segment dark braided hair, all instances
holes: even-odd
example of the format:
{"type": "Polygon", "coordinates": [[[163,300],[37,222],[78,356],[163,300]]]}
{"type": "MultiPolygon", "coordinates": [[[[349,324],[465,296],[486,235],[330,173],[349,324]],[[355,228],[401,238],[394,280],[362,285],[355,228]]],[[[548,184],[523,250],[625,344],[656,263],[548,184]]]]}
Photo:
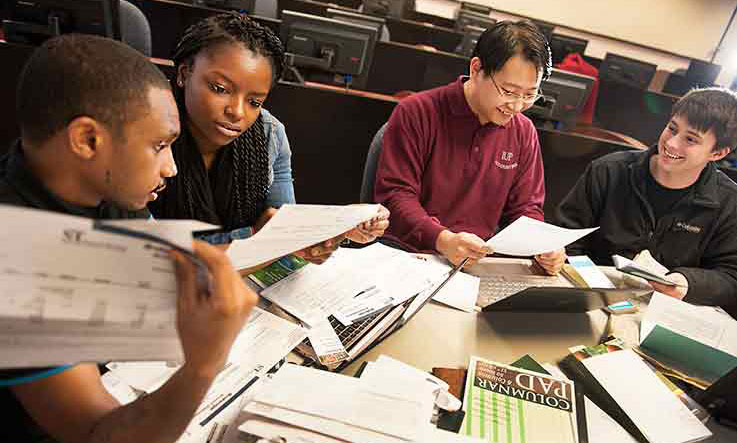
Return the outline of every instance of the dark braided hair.
{"type": "MultiPolygon", "coordinates": [[[[232,164],[232,186],[212,197],[196,200],[201,194],[201,187],[208,187],[207,180],[200,178],[199,155],[195,142],[187,127],[183,125],[182,135],[174,144],[174,153],[180,172],[170,183],[168,192],[149,208],[159,218],[191,218],[221,225],[227,230],[253,225],[264,210],[268,192],[269,156],[263,119],[261,114],[254,123],[240,136],[222,148],[214,165],[221,165],[214,174],[230,174],[232,164]],[[213,198],[215,209],[209,207],[213,198]],[[175,202],[166,202],[175,197],[175,202]]],[[[241,44],[247,49],[268,59],[272,68],[272,85],[280,78],[285,66],[284,48],[280,40],[272,31],[249,19],[246,15],[234,12],[228,12],[209,17],[189,27],[177,45],[173,55],[176,72],[183,66],[191,67],[198,53],[224,43],[241,44]]],[[[186,110],[183,88],[175,85],[174,90],[182,121],[186,121],[186,110]]]]}
{"type": "Polygon", "coordinates": [[[244,14],[233,12],[228,12],[209,17],[194,24],[187,29],[175,48],[172,58],[177,69],[183,64],[190,65],[197,54],[204,49],[207,49],[224,42],[241,43],[249,50],[268,59],[272,66],[274,82],[280,78],[285,68],[286,63],[283,44],[271,30],[251,20],[244,14]]]}

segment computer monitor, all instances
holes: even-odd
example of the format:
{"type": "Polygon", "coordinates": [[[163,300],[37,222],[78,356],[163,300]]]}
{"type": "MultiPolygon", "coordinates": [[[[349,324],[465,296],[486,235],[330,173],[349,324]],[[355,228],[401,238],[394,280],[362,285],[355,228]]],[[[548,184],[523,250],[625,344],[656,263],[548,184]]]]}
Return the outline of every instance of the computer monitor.
{"type": "Polygon", "coordinates": [[[720,65],[699,60],[692,59],[686,72],[686,77],[693,82],[709,86],[714,84],[721,70],[721,66],[720,65]]]}
{"type": "Polygon", "coordinates": [[[663,87],[663,92],[674,95],[681,96],[694,88],[713,86],[721,70],[721,66],[719,65],[699,60],[691,60],[688,68],[685,73],[677,72],[670,73],[663,87]]]}
{"type": "Polygon", "coordinates": [[[602,82],[626,84],[641,90],[646,90],[652,80],[657,68],[655,64],[648,63],[638,60],[611,53],[607,53],[599,69],[599,78],[602,82]]]}
{"type": "Polygon", "coordinates": [[[351,12],[343,10],[331,8],[328,8],[326,12],[326,17],[338,20],[357,24],[377,28],[378,38],[380,41],[382,36],[386,31],[386,19],[379,17],[358,13],[360,12],[351,12]]]}
{"type": "Polygon", "coordinates": [[[463,34],[463,38],[460,44],[456,50],[456,54],[465,56],[470,58],[481,34],[486,30],[480,27],[469,25],[464,28],[462,32],[463,34]]]}
{"type": "Polygon", "coordinates": [[[486,29],[492,27],[496,22],[496,20],[484,14],[465,10],[460,10],[456,20],[456,30],[461,31],[468,26],[474,26],[486,29]]]}
{"type": "Polygon", "coordinates": [[[583,55],[587,46],[588,42],[587,40],[559,34],[553,33],[549,41],[552,54],[552,58],[553,64],[559,64],[569,53],[578,53],[583,55]]]}
{"type": "Polygon", "coordinates": [[[541,91],[543,98],[539,99],[526,113],[539,119],[560,122],[565,126],[572,125],[580,114],[590,94],[596,79],[590,76],[574,73],[553,68],[551,76],[541,84],[541,91]]]}
{"type": "Polygon", "coordinates": [[[255,0],[195,0],[193,4],[197,4],[209,7],[230,10],[235,10],[241,12],[250,13],[254,12],[255,0]]]}
{"type": "Polygon", "coordinates": [[[65,0],[8,0],[3,11],[2,24],[6,41],[11,42],[39,45],[47,39],[61,34],[74,32],[99,35],[119,40],[121,36],[119,12],[119,0],[77,0],[73,1],[65,0]]]}
{"type": "Polygon", "coordinates": [[[368,14],[385,17],[388,16],[401,18],[406,16],[408,12],[414,10],[414,0],[363,0],[363,12],[368,14]]]}
{"type": "Polygon", "coordinates": [[[470,2],[460,1],[460,11],[468,11],[489,16],[493,9],[489,6],[470,2]]]}
{"type": "Polygon", "coordinates": [[[321,82],[343,84],[351,82],[355,87],[364,88],[378,35],[377,28],[334,19],[284,10],[282,14],[281,37],[286,49],[288,63],[292,72],[296,70],[303,79],[321,82]]]}

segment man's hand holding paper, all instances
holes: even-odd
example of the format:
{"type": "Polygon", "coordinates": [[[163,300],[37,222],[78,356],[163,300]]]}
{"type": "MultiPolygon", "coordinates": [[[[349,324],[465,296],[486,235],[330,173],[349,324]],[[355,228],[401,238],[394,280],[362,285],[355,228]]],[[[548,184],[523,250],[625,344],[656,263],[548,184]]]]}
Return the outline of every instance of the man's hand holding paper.
{"type": "Polygon", "coordinates": [[[228,259],[218,248],[201,241],[194,241],[194,252],[207,266],[209,273],[209,287],[204,290],[199,285],[197,278],[198,271],[193,263],[178,252],[172,252],[176,265],[178,293],[177,304],[177,327],[180,337],[185,358],[185,367],[190,367],[196,374],[214,377],[222,368],[225,363],[232,344],[244,325],[252,309],[258,301],[258,296],[251,290],[247,288],[242,278],[233,270],[228,259]]]}
{"type": "Polygon", "coordinates": [[[555,275],[559,273],[565,263],[567,256],[564,247],[550,252],[535,255],[535,259],[542,268],[550,275],[555,275]]]}
{"type": "Polygon", "coordinates": [[[464,232],[458,233],[454,233],[448,230],[444,230],[438,236],[436,243],[436,250],[444,256],[455,266],[467,258],[469,259],[465,266],[471,266],[487,255],[493,253],[494,249],[486,243],[479,237],[474,234],[464,232]]]}

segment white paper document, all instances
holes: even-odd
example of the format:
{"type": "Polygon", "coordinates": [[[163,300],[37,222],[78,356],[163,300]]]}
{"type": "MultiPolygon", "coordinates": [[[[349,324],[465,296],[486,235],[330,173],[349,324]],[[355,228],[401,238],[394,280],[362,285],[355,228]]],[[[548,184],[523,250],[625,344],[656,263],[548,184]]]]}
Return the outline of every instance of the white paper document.
{"type": "Polygon", "coordinates": [[[433,296],[433,300],[457,309],[467,312],[474,312],[479,291],[480,283],[480,278],[463,272],[459,272],[436,294],[433,296]]]}
{"type": "Polygon", "coordinates": [[[589,443],[611,443],[615,442],[622,443],[636,443],[639,441],[630,434],[609,415],[598,407],[596,404],[587,397],[585,397],[585,407],[586,421],[589,443]]]}
{"type": "Polygon", "coordinates": [[[503,254],[519,256],[531,256],[561,249],[594,231],[599,228],[575,229],[569,229],[560,227],[527,217],[523,215],[487,241],[488,245],[494,248],[494,252],[503,254]]]}
{"type": "Polygon", "coordinates": [[[737,357],[737,321],[720,309],[714,307],[693,305],[654,291],[641,325],[641,340],[645,339],[657,325],[664,327],[669,330],[737,357]]]}
{"type": "MultiPolygon", "coordinates": [[[[0,302],[0,367],[41,367],[83,361],[136,360],[180,360],[182,356],[175,326],[176,312],[176,284],[173,264],[167,252],[169,248],[152,239],[112,233],[99,229],[99,224],[90,219],[30,209],[1,205],[0,213],[4,228],[0,232],[0,302]]],[[[155,230],[157,234],[182,247],[191,249],[191,225],[186,223],[161,223],[155,230]]],[[[141,226],[133,220],[131,230],[141,226]]],[[[127,226],[121,220],[118,226],[127,226]]]]}
{"type": "Polygon", "coordinates": [[[379,209],[379,205],[352,205],[340,206],[318,205],[302,205],[284,204],[256,235],[246,239],[235,240],[228,249],[227,253],[235,269],[242,269],[265,263],[335,237],[350,230],[359,224],[376,216],[379,209]]]}
{"type": "MultiPolygon", "coordinates": [[[[239,429],[243,441],[246,437],[256,436],[269,441],[279,441],[305,443],[346,443],[344,439],[332,437],[271,419],[251,414],[244,413],[238,418],[242,419],[239,429]]],[[[421,430],[421,435],[415,442],[422,443],[482,443],[483,440],[458,434],[440,429],[431,424],[421,430]]]]}
{"type": "Polygon", "coordinates": [[[683,443],[703,440],[711,436],[711,432],[703,425],[642,360],[631,350],[622,350],[585,359],[581,362],[632,420],[651,443],[683,443]]]}
{"type": "Polygon", "coordinates": [[[423,427],[427,425],[424,418],[422,403],[415,399],[400,398],[367,388],[358,378],[286,364],[273,378],[269,384],[258,391],[251,402],[244,407],[246,412],[262,416],[352,442],[393,442],[417,440],[423,427]]]}
{"type": "Polygon", "coordinates": [[[388,247],[378,243],[361,249],[339,249],[324,263],[320,265],[310,264],[260,292],[263,297],[276,304],[309,326],[316,324],[333,314],[342,322],[348,323],[367,314],[369,309],[378,310],[389,304],[396,306],[429,287],[444,276],[444,269],[435,267],[430,267],[406,252],[388,247]]]}
{"type": "MultiPolygon", "coordinates": [[[[259,308],[255,308],[249,319],[244,326],[231,349],[226,365],[214,381],[179,442],[202,441],[212,432],[221,432],[231,424],[242,407],[242,402],[251,393],[254,386],[268,371],[306,337],[306,331],[298,325],[283,319],[259,308]]],[[[107,365],[110,374],[130,387],[142,392],[150,393],[156,390],[168,380],[179,367],[163,362],[112,362],[107,365]]],[[[114,389],[115,393],[124,392],[123,388],[114,384],[109,389],[114,389]]]]}
{"type": "MultiPolygon", "coordinates": [[[[234,342],[229,353],[227,367],[231,368],[236,365],[246,368],[248,372],[255,371],[262,375],[301,342],[306,336],[306,330],[297,325],[260,308],[255,307],[243,328],[234,342]]],[[[178,369],[179,365],[168,362],[159,361],[123,362],[116,361],[106,364],[107,368],[131,387],[142,392],[150,393],[156,390],[168,380],[178,369]]]]}
{"type": "Polygon", "coordinates": [[[371,286],[348,301],[331,314],[344,325],[348,326],[355,322],[382,310],[395,305],[395,299],[375,286],[371,286]]]}
{"type": "Polygon", "coordinates": [[[310,343],[321,364],[326,365],[335,365],[347,359],[349,356],[346,350],[329,321],[326,319],[311,328],[308,332],[308,336],[310,343]]]}
{"type": "MultiPolygon", "coordinates": [[[[474,312],[478,295],[480,284],[480,278],[467,273],[459,272],[436,294],[433,296],[433,300],[439,303],[467,312],[474,312]]],[[[421,262],[432,274],[434,278],[434,283],[439,283],[451,272],[452,268],[445,259],[438,256],[426,254],[415,254],[415,258],[421,262]]]]}

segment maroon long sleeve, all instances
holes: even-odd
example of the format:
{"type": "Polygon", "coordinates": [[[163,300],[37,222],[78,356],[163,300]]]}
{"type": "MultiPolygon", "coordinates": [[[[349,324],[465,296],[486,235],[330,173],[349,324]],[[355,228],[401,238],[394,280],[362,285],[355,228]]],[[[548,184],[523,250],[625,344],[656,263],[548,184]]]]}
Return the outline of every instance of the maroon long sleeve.
{"type": "Polygon", "coordinates": [[[531,121],[520,113],[503,127],[489,123],[482,126],[467,104],[463,91],[464,77],[446,86],[416,94],[401,101],[390,118],[383,140],[383,147],[379,160],[374,192],[375,201],[383,204],[392,212],[387,237],[414,251],[434,252],[437,235],[446,228],[454,232],[471,232],[485,239],[492,237],[500,223],[508,223],[523,215],[540,220],[544,219],[542,207],[545,195],[543,166],[537,133],[531,121]]]}

